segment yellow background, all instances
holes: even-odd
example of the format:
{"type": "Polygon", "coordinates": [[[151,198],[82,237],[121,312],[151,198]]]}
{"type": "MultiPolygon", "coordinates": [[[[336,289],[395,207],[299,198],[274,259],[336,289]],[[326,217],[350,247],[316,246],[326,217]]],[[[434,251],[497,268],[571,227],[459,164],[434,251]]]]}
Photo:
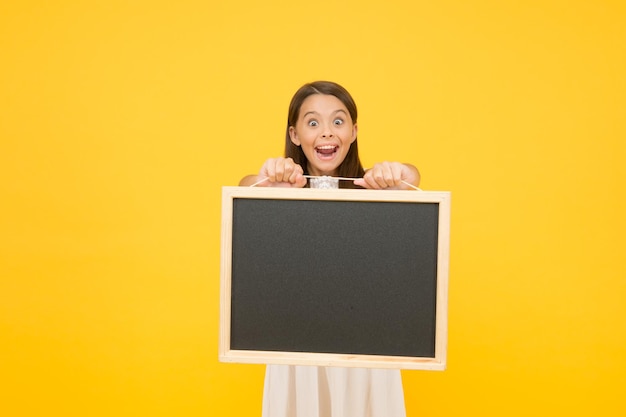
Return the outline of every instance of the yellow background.
{"type": "Polygon", "coordinates": [[[625,414],[626,356],[625,212],[626,158],[626,7],[622,1],[420,1],[142,1],[3,1],[0,10],[0,416],[177,416],[260,415],[264,366],[223,364],[217,362],[220,200],[221,187],[257,171],[265,158],[281,154],[288,101],[301,83],[327,78],[345,85],[358,102],[362,159],[366,166],[384,159],[412,162],[423,172],[423,189],[452,191],[448,369],[444,372],[404,371],[408,416],[620,416],[625,414]]]}

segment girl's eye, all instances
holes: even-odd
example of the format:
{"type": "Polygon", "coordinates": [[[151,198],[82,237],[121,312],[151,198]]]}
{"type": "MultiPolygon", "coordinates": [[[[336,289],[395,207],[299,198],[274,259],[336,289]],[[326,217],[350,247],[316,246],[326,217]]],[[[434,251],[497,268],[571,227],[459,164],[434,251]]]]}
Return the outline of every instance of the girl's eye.
{"type": "Polygon", "coordinates": [[[335,119],[333,123],[336,125],[341,125],[345,122],[341,119],[335,119]]]}
{"type": "Polygon", "coordinates": [[[308,123],[309,126],[313,126],[314,127],[318,126],[318,122],[315,120],[310,120],[308,123]]]}

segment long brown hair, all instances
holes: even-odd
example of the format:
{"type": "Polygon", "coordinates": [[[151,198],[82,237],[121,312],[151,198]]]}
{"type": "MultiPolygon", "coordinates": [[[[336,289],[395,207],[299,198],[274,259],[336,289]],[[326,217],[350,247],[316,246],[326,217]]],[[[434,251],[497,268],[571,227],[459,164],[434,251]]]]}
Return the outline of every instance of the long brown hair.
{"type": "MultiPolygon", "coordinates": [[[[308,174],[308,161],[301,147],[294,144],[291,140],[289,132],[290,126],[295,126],[298,119],[301,107],[306,98],[314,94],[322,94],[335,96],[345,105],[351,117],[353,125],[357,123],[357,107],[352,97],[346,89],[337,83],[326,81],[315,81],[304,85],[295,93],[290,102],[286,132],[285,151],[285,157],[290,157],[303,168],[305,174],[308,174]]],[[[363,177],[364,171],[358,155],[358,142],[356,138],[352,143],[346,156],[338,168],[338,176],[345,177],[363,177]]],[[[351,182],[341,181],[340,185],[352,188],[353,186],[351,182]]]]}

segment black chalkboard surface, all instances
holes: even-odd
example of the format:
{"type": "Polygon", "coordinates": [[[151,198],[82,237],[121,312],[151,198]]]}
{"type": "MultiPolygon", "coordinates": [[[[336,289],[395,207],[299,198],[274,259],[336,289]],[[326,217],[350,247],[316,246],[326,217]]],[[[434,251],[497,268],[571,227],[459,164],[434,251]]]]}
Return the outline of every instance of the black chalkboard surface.
{"type": "Polygon", "coordinates": [[[447,275],[449,236],[449,192],[290,189],[223,187],[222,258],[222,296],[220,357],[222,361],[254,363],[283,363],[340,366],[385,367],[416,369],[444,369],[447,332],[447,275]]]}

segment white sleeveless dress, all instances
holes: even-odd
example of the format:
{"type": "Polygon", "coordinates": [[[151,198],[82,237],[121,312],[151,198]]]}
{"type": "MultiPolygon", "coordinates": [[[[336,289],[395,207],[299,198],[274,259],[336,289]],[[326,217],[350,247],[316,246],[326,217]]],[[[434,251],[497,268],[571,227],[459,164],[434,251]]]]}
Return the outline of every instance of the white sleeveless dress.
{"type": "Polygon", "coordinates": [[[266,369],[262,417],[406,417],[402,383],[400,370],[328,367],[277,365],[268,365],[266,369]]]}

